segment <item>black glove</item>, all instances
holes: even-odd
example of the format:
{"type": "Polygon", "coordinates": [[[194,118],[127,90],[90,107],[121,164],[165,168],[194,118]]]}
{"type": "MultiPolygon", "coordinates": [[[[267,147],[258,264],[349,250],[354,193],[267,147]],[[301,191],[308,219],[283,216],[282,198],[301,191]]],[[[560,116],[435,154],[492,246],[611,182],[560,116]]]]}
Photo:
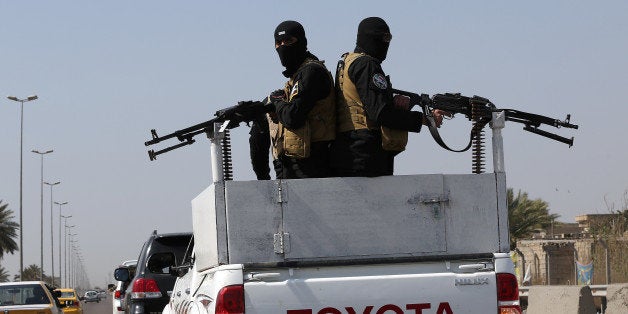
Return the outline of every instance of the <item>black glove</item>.
{"type": "Polygon", "coordinates": [[[284,100],[285,98],[285,94],[284,90],[279,89],[272,92],[269,97],[273,99],[274,100],[284,100]]]}
{"type": "Polygon", "coordinates": [[[276,105],[281,102],[285,102],[285,93],[284,91],[279,89],[272,92],[265,100],[267,111],[265,112],[275,112],[276,108],[276,105]]]}

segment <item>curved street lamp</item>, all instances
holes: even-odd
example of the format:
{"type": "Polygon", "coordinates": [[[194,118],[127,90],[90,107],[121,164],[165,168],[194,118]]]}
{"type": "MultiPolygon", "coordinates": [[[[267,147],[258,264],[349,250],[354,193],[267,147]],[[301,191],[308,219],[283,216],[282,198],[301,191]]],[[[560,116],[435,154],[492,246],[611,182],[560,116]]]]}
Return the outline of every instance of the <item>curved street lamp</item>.
{"type": "Polygon", "coordinates": [[[68,272],[69,287],[74,288],[75,288],[74,283],[75,274],[74,273],[74,265],[73,263],[75,258],[73,257],[74,251],[75,253],[76,248],[74,244],[79,242],[74,237],[78,235],[77,233],[72,233],[74,234],[69,234],[70,238],[69,240],[70,246],[68,257],[68,266],[70,271],[68,272]]]}
{"type": "Polygon", "coordinates": [[[53,183],[45,182],[43,183],[50,186],[50,230],[51,252],[51,271],[52,285],[54,286],[55,281],[54,270],[54,251],[53,230],[53,186],[57,185],[61,183],[62,182],[58,181],[53,183]]]}
{"type": "Polygon", "coordinates": [[[68,269],[69,259],[68,248],[70,244],[72,234],[71,234],[69,230],[74,227],[75,227],[75,225],[71,225],[71,226],[66,225],[66,234],[65,239],[66,237],[65,250],[65,261],[64,265],[65,269],[65,273],[66,287],[70,288],[69,287],[69,276],[68,269]]]}
{"type": "Polygon", "coordinates": [[[30,151],[37,154],[41,155],[41,200],[40,231],[40,247],[41,255],[40,266],[41,270],[40,275],[40,281],[44,281],[43,272],[44,274],[43,257],[43,187],[44,183],[43,178],[43,160],[44,155],[48,154],[53,152],[53,150],[49,150],[42,152],[35,150],[30,151]]]}
{"type": "Polygon", "coordinates": [[[20,265],[19,280],[22,281],[22,277],[24,269],[23,264],[23,108],[24,102],[32,101],[38,99],[38,95],[31,95],[24,99],[20,99],[14,96],[7,96],[8,99],[13,101],[20,102],[20,167],[20,176],[19,199],[19,210],[20,216],[19,220],[20,238],[20,243],[19,247],[20,255],[20,265]]]}
{"type": "MultiPolygon", "coordinates": [[[[61,262],[62,264],[61,255],[62,249],[61,242],[62,244],[61,229],[61,221],[64,217],[66,219],[72,217],[71,215],[65,216],[62,215],[61,206],[64,205],[68,204],[68,202],[56,202],[55,200],[54,204],[59,205],[59,235],[58,239],[59,245],[59,262],[58,266],[59,272],[59,281],[60,286],[63,283],[62,278],[62,271],[61,262]]],[[[67,219],[65,223],[67,226],[67,219]]]]}

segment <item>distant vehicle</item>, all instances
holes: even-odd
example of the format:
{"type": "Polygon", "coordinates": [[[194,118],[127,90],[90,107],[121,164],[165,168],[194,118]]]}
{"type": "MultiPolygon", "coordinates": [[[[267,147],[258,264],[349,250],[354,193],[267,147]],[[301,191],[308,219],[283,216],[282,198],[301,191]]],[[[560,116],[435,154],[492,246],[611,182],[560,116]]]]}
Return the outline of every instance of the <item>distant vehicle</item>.
{"type": "Polygon", "coordinates": [[[99,303],[101,298],[100,297],[98,293],[98,292],[91,290],[86,292],[85,293],[83,299],[84,302],[86,303],[91,302],[95,302],[99,303]]]}
{"type": "Polygon", "coordinates": [[[56,296],[61,294],[58,292],[54,292],[52,287],[40,281],[25,281],[21,282],[8,282],[0,283],[0,313],[9,313],[13,314],[24,313],[51,314],[62,314],[61,305],[56,296]]]}
{"type": "Polygon", "coordinates": [[[61,288],[54,290],[60,293],[58,299],[60,303],[64,314],[70,313],[75,314],[83,314],[83,311],[81,307],[79,299],[74,289],[66,288],[61,288]]]}
{"type": "Polygon", "coordinates": [[[121,267],[115,270],[114,275],[115,279],[124,282],[129,282],[122,304],[125,313],[147,313],[160,312],[169,301],[175,281],[177,277],[171,273],[170,267],[175,266],[180,263],[192,237],[192,232],[180,233],[158,234],[156,229],[144,244],[140,252],[134,277],[128,267],[121,267]]]}
{"type": "MultiPolygon", "coordinates": [[[[129,281],[123,282],[125,281],[117,281],[115,286],[115,290],[113,292],[113,300],[112,304],[113,308],[112,314],[124,314],[124,310],[122,302],[124,298],[124,293],[128,285],[129,281]]],[[[127,267],[132,275],[130,277],[134,276],[135,268],[137,264],[137,260],[129,260],[122,263],[120,267],[127,267]]]]}

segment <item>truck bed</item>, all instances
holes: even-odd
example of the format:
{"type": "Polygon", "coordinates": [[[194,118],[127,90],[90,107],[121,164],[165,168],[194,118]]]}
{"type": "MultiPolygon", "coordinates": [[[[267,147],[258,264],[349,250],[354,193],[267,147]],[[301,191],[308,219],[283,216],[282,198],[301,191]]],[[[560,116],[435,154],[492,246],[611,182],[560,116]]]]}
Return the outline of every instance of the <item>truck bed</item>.
{"type": "Polygon", "coordinates": [[[505,189],[505,177],[503,173],[447,175],[438,174],[378,177],[374,178],[333,178],[298,180],[234,181],[213,184],[192,201],[194,234],[196,243],[197,271],[223,264],[242,264],[254,266],[311,265],[330,263],[379,261],[383,259],[424,260],[472,256],[483,253],[508,252],[507,211],[505,189]]]}

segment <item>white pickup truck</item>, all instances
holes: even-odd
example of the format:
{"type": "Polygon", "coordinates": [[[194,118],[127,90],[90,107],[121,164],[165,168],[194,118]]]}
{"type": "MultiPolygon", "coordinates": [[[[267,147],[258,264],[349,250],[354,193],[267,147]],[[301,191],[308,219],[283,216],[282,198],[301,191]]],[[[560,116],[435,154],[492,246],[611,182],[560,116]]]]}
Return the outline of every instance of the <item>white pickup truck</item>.
{"type": "Polygon", "coordinates": [[[493,173],[449,175],[437,174],[392,176],[372,178],[336,178],[258,181],[222,181],[220,129],[212,139],[213,183],[192,201],[194,247],[178,270],[180,274],[164,313],[197,313],[364,314],[521,313],[513,262],[509,257],[508,215],[501,131],[505,119],[493,114],[493,173]]]}

